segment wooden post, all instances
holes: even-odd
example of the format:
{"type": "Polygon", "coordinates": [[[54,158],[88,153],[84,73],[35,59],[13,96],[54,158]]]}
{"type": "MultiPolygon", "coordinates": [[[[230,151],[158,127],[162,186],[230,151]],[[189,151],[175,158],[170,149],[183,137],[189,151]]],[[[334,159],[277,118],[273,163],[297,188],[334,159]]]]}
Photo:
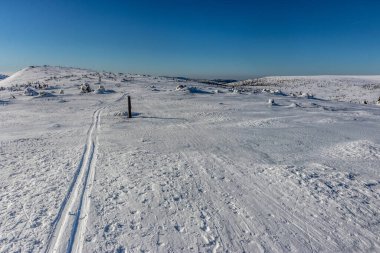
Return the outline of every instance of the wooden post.
{"type": "Polygon", "coordinates": [[[128,98],[128,118],[132,118],[132,113],[131,110],[132,112],[131,103],[131,99],[129,95],[128,98]]]}

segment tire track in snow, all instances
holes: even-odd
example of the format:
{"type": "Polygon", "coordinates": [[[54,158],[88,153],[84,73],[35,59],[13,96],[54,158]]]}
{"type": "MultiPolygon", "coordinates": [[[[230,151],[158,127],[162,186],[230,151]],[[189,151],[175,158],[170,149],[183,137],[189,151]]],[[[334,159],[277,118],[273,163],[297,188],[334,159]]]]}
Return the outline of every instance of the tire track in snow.
{"type": "Polygon", "coordinates": [[[62,203],[57,216],[53,223],[53,228],[48,240],[48,245],[45,252],[81,252],[82,248],[90,204],[90,199],[89,195],[91,191],[95,173],[96,152],[98,144],[97,131],[99,127],[101,109],[99,109],[94,112],[92,119],[92,123],[87,133],[87,141],[84,147],[82,156],[67,194],[62,203]]]}

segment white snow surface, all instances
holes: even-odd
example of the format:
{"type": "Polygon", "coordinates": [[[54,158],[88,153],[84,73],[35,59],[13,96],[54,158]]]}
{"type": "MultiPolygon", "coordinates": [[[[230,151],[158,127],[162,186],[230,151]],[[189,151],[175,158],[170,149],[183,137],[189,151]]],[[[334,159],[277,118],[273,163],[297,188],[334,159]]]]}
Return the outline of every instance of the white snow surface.
{"type": "Polygon", "coordinates": [[[232,86],[253,86],[258,88],[273,89],[280,89],[285,92],[297,94],[302,93],[311,93],[318,96],[318,98],[329,100],[362,103],[366,100],[368,103],[375,104],[380,97],[380,75],[366,76],[349,76],[328,75],[324,76],[277,76],[252,79],[231,83],[232,86]]]}
{"type": "MultiPolygon", "coordinates": [[[[179,91],[175,88],[184,81],[168,78],[92,71],[80,69],[44,66],[27,68],[0,82],[0,86],[8,88],[0,92],[0,252],[380,252],[380,176],[379,172],[380,152],[380,106],[279,95],[275,93],[234,92],[222,87],[215,93],[215,87],[190,81],[184,83],[198,92],[179,91]],[[33,82],[47,83],[50,96],[27,97],[18,87],[33,82]],[[116,91],[104,94],[92,93],[80,93],[79,86],[86,82],[96,89],[99,74],[105,89],[116,91]],[[133,119],[127,119],[127,95],[132,97],[133,119]]],[[[341,97],[342,83],[331,77],[323,77],[331,96],[341,97]]],[[[308,91],[318,96],[319,90],[310,84],[308,91]]],[[[298,79],[290,79],[286,83],[297,85],[298,79]]]]}

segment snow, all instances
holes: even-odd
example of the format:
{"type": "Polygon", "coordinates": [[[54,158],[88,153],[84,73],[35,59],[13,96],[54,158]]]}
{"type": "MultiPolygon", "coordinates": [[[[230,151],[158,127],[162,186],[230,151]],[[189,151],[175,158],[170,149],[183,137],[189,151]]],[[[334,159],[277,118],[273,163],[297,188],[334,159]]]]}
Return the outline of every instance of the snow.
{"type": "Polygon", "coordinates": [[[233,86],[250,86],[263,89],[279,89],[279,88],[289,94],[291,93],[296,94],[318,94],[318,98],[337,101],[342,101],[359,103],[363,103],[365,100],[374,105],[380,97],[380,76],[274,76],[272,77],[267,77],[236,82],[228,85],[233,86]]]}
{"type": "MultiPolygon", "coordinates": [[[[276,88],[268,85],[267,89],[279,92],[258,92],[254,90],[208,85],[190,81],[182,82],[172,78],[100,72],[102,84],[107,92],[80,93],[80,85],[87,82],[94,88],[98,87],[98,73],[90,70],[46,66],[27,68],[0,82],[5,89],[0,92],[0,127],[0,252],[228,252],[380,252],[380,178],[379,173],[380,151],[380,106],[323,100],[324,96],[341,97],[338,88],[347,95],[347,101],[363,98],[355,92],[360,88],[363,94],[377,93],[368,86],[370,92],[360,86],[376,81],[374,77],[356,77],[361,85],[349,83],[356,78],[347,78],[350,92],[342,90],[343,81],[337,81],[336,77],[301,77],[307,80],[316,79],[329,84],[320,90],[311,84],[301,92],[314,94],[315,98],[288,95],[290,88],[284,84],[276,88]],[[49,84],[47,92],[55,95],[36,98],[24,95],[24,86],[34,82],[49,84]],[[126,118],[127,94],[132,98],[133,119],[126,118]],[[175,90],[179,83],[191,88],[175,90]]],[[[298,78],[289,78],[288,83],[299,89],[298,78]]]]}
{"type": "Polygon", "coordinates": [[[0,73],[0,80],[6,79],[8,76],[0,73]]]}

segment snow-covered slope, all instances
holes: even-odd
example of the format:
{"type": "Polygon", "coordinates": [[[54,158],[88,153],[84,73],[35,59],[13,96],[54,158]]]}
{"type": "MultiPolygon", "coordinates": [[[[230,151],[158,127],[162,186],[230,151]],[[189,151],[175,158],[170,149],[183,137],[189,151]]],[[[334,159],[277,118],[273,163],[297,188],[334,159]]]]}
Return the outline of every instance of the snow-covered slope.
{"type": "Polygon", "coordinates": [[[380,151],[380,107],[374,106],[279,95],[274,93],[237,92],[224,88],[171,78],[109,73],[56,67],[36,67],[26,69],[12,77],[10,86],[32,83],[47,84],[49,88],[37,92],[51,95],[25,96],[22,89],[4,89],[0,94],[0,252],[380,252],[380,178],[379,173],[380,151]],[[98,74],[106,92],[81,93],[77,85],[87,82],[94,90],[98,85],[98,74]],[[133,119],[125,118],[128,94],[132,99],[133,119]]]}
{"type": "Polygon", "coordinates": [[[82,69],[66,67],[42,66],[30,66],[19,71],[4,80],[0,81],[0,87],[9,87],[17,85],[21,85],[26,84],[32,82],[44,82],[52,84],[56,84],[62,81],[66,83],[70,83],[74,82],[76,78],[86,75],[92,76],[97,72],[82,69]]]}
{"type": "Polygon", "coordinates": [[[353,102],[358,103],[362,103],[366,100],[370,103],[376,103],[380,96],[380,76],[276,76],[274,77],[267,77],[242,81],[231,84],[233,86],[253,86],[257,88],[276,89],[280,89],[287,93],[312,93],[319,98],[331,100],[353,102]]]}

